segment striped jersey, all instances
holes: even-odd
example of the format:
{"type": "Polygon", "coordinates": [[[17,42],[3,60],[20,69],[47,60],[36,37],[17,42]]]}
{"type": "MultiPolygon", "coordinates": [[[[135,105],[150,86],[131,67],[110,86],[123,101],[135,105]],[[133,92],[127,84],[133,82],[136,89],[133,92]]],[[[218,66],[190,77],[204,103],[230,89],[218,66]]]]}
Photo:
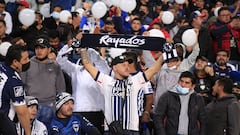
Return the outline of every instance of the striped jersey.
{"type": "Polygon", "coordinates": [[[147,85],[147,81],[143,72],[139,72],[134,75],[129,76],[128,78],[124,80],[120,80],[116,79],[115,78],[105,74],[98,72],[96,79],[97,83],[101,86],[101,90],[104,96],[105,100],[105,109],[104,113],[106,118],[107,123],[105,124],[105,129],[107,132],[108,128],[107,124],[110,124],[112,121],[119,120],[123,122],[123,128],[127,130],[130,130],[139,131],[139,115],[140,117],[142,110],[143,112],[143,100],[144,94],[147,94],[152,93],[152,87],[150,87],[146,89],[147,85]]]}
{"type": "Polygon", "coordinates": [[[23,84],[19,74],[10,67],[4,63],[1,63],[0,66],[0,109],[4,111],[8,115],[11,120],[13,120],[15,113],[13,106],[18,106],[26,104],[25,103],[24,96],[25,92],[24,94],[23,84]]]}

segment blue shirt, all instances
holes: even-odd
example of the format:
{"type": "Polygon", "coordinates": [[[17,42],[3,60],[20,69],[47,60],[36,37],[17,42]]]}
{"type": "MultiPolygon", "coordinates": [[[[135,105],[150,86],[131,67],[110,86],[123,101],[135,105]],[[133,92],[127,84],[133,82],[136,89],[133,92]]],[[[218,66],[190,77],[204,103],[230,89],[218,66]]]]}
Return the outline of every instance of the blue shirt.
{"type": "Polygon", "coordinates": [[[71,117],[63,119],[55,117],[52,121],[51,124],[51,135],[80,135],[88,133],[88,134],[95,128],[86,118],[79,114],[80,115],[74,115],[74,113],[71,117]]]}

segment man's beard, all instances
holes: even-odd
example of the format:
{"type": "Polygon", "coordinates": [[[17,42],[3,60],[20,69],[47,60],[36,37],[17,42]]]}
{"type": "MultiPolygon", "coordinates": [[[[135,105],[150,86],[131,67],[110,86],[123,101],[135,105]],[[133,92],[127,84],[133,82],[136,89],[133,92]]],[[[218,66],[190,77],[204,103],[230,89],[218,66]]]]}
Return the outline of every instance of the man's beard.
{"type": "Polygon", "coordinates": [[[43,58],[35,58],[38,59],[39,61],[43,61],[47,59],[48,59],[48,55],[47,55],[43,58]]]}
{"type": "Polygon", "coordinates": [[[223,60],[219,60],[217,63],[218,66],[222,66],[226,65],[226,62],[223,60]]]}

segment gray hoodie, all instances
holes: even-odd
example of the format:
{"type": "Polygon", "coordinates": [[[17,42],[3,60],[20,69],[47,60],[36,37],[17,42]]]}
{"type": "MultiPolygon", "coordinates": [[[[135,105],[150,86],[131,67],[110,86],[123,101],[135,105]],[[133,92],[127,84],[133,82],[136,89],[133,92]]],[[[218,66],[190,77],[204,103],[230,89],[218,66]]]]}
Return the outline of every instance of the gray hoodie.
{"type": "Polygon", "coordinates": [[[24,88],[26,92],[26,94],[38,98],[39,102],[40,105],[44,105],[52,103],[55,103],[55,98],[57,93],[64,91],[66,89],[64,77],[63,73],[59,65],[58,65],[51,60],[50,60],[46,63],[40,63],[40,61],[36,59],[35,55],[34,57],[31,58],[30,63],[30,67],[26,72],[22,72],[21,74],[22,80],[25,84],[24,88]]]}

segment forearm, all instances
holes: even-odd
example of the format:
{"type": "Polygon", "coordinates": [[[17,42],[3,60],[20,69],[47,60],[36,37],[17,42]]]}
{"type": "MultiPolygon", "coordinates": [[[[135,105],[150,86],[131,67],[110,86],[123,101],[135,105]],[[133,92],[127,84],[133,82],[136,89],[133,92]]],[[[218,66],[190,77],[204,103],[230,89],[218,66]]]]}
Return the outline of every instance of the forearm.
{"type": "Polygon", "coordinates": [[[16,109],[17,115],[21,125],[23,128],[26,134],[27,135],[31,135],[30,120],[29,112],[28,111],[26,106],[24,105],[25,106],[20,106],[16,107],[16,109]]]}
{"type": "Polygon", "coordinates": [[[90,60],[86,49],[85,48],[80,50],[82,61],[82,63],[87,71],[89,72],[94,79],[96,78],[98,71],[99,70],[95,68],[92,63],[91,60],[90,60]]]}
{"type": "Polygon", "coordinates": [[[153,100],[153,94],[149,94],[147,95],[146,96],[146,104],[144,110],[148,112],[150,112],[152,108],[153,100]]]}
{"type": "Polygon", "coordinates": [[[147,80],[150,80],[153,76],[154,75],[161,69],[163,61],[163,59],[162,54],[155,63],[154,65],[144,72],[146,76],[147,80]]]}

